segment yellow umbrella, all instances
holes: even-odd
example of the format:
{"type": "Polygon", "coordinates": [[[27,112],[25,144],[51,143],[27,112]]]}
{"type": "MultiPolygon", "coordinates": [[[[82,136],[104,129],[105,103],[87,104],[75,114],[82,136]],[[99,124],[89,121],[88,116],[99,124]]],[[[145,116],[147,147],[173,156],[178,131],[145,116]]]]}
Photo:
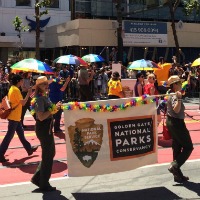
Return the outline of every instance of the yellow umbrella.
{"type": "Polygon", "coordinates": [[[191,66],[193,67],[198,66],[200,65],[200,58],[199,58],[195,60],[194,61],[191,66]]]}

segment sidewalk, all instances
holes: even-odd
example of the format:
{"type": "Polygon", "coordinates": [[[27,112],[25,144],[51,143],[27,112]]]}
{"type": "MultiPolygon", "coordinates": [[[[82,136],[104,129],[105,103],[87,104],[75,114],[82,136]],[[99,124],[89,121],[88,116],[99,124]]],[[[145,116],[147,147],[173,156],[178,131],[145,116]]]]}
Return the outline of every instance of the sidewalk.
{"type": "Polygon", "coordinates": [[[19,185],[7,186],[0,186],[0,200],[41,200],[41,199],[48,200],[166,200],[189,199],[200,199],[200,176],[199,178],[200,170],[200,161],[196,161],[194,162],[189,162],[185,163],[182,169],[185,174],[190,177],[190,181],[183,184],[176,184],[173,180],[172,174],[167,171],[168,164],[147,166],[130,171],[98,176],[79,177],[69,178],[65,177],[57,180],[51,180],[51,184],[57,187],[58,190],[54,192],[44,193],[40,193],[35,186],[27,182],[19,185]]]}

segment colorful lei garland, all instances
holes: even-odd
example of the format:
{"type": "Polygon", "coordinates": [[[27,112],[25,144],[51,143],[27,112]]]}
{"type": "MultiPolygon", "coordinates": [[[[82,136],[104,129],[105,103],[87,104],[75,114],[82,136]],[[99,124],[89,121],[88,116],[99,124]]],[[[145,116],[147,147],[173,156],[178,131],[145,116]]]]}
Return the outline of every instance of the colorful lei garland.
{"type": "Polygon", "coordinates": [[[108,104],[104,105],[97,104],[93,105],[89,103],[79,102],[69,102],[68,105],[64,105],[63,104],[62,109],[67,110],[73,110],[77,109],[82,110],[93,112],[112,112],[125,110],[128,108],[140,105],[144,105],[155,102],[159,99],[157,97],[152,99],[147,99],[148,96],[146,95],[142,95],[144,96],[139,97],[128,102],[117,105],[110,106],[112,105],[108,104]]]}
{"type": "Polygon", "coordinates": [[[52,82],[55,82],[61,85],[63,84],[64,80],[63,80],[60,78],[52,78],[52,82]]]}
{"type": "MultiPolygon", "coordinates": [[[[31,104],[30,108],[31,110],[30,112],[33,116],[35,113],[35,104],[38,98],[42,96],[48,97],[47,96],[46,92],[45,94],[39,94],[36,96],[31,100],[31,104]]],[[[55,104],[51,103],[50,104],[48,108],[48,112],[49,110],[52,115],[56,113],[57,113],[58,110],[55,104]]]]}

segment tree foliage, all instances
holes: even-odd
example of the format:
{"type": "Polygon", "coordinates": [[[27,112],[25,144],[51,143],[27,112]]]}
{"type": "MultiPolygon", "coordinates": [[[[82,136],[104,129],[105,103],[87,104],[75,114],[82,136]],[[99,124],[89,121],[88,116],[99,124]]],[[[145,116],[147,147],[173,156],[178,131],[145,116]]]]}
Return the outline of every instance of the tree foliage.
{"type": "Polygon", "coordinates": [[[19,32],[18,33],[18,37],[21,38],[21,31],[28,31],[28,27],[23,25],[23,23],[20,17],[18,16],[17,15],[13,21],[13,26],[15,27],[15,31],[19,32]]]}
{"type": "Polygon", "coordinates": [[[186,15],[189,15],[193,13],[191,12],[195,11],[196,14],[199,14],[200,12],[200,2],[197,0],[188,0],[184,1],[184,13],[185,11],[186,15]]]}
{"type": "Polygon", "coordinates": [[[39,1],[41,0],[35,0],[35,10],[36,26],[36,45],[35,49],[36,53],[35,58],[39,60],[40,60],[40,44],[39,46],[40,40],[40,20],[41,16],[48,14],[48,10],[47,9],[43,10],[40,9],[45,8],[51,5],[51,0],[45,0],[39,1]]]}

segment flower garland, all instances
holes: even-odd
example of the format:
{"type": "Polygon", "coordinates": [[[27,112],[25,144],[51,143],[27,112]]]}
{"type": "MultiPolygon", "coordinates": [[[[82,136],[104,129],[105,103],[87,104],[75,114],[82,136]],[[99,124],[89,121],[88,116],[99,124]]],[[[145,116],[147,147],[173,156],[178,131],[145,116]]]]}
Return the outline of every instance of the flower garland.
{"type": "Polygon", "coordinates": [[[110,106],[112,105],[108,104],[104,105],[97,104],[93,105],[89,103],[79,102],[69,102],[68,105],[64,105],[63,104],[62,109],[67,110],[73,110],[77,109],[82,110],[93,112],[109,112],[122,111],[127,109],[128,108],[141,105],[145,105],[147,104],[156,102],[158,99],[157,97],[152,99],[147,99],[148,96],[146,95],[142,95],[144,96],[139,97],[128,102],[117,105],[110,106]]]}
{"type": "Polygon", "coordinates": [[[52,82],[55,82],[59,84],[63,84],[64,80],[63,80],[60,78],[52,78],[52,82]]]}
{"type": "MultiPolygon", "coordinates": [[[[36,102],[39,97],[43,96],[47,97],[47,96],[46,92],[45,94],[39,94],[36,96],[31,100],[31,104],[30,108],[31,110],[30,112],[33,116],[35,113],[35,106],[36,102]]],[[[49,110],[51,114],[54,115],[56,113],[57,113],[58,110],[55,104],[51,103],[50,103],[48,108],[48,112],[49,110]]]]}

